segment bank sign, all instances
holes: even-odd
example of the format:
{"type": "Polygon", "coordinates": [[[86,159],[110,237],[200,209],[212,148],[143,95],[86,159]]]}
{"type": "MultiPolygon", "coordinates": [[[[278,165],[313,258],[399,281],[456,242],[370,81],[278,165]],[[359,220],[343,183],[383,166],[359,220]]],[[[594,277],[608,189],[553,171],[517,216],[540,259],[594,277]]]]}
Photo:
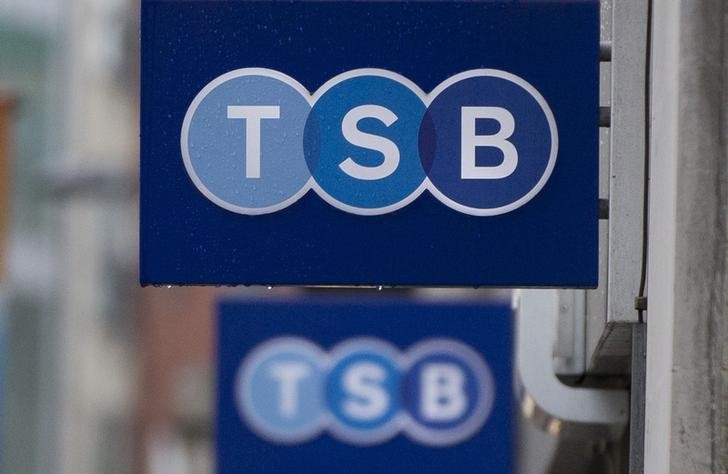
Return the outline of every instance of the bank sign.
{"type": "Polygon", "coordinates": [[[418,303],[410,301],[358,297],[318,300],[312,298],[282,301],[225,301],[218,307],[217,472],[361,472],[374,473],[511,472],[514,465],[514,416],[511,311],[508,304],[458,303],[418,303]]]}
{"type": "Polygon", "coordinates": [[[598,65],[599,1],[463,2],[194,2],[142,1],[141,276],[142,284],[209,284],[595,286],[597,273],[598,65]]]}

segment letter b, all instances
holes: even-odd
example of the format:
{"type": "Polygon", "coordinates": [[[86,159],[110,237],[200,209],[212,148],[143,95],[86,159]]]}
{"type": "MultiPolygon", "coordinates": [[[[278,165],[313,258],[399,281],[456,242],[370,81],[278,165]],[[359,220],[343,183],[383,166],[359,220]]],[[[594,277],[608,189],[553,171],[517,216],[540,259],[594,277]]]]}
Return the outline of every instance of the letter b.
{"type": "Polygon", "coordinates": [[[423,366],[421,378],[421,397],[420,404],[421,416],[425,419],[433,421],[448,421],[457,419],[464,413],[467,407],[467,399],[464,390],[465,376],[462,370],[455,364],[443,363],[431,363],[423,366]]]}
{"type": "Polygon", "coordinates": [[[502,179],[511,175],[515,170],[518,164],[518,153],[513,143],[507,140],[513,133],[515,129],[515,123],[513,115],[507,110],[501,107],[461,107],[461,178],[466,179],[502,179]],[[503,153],[503,160],[498,166],[477,166],[476,161],[477,148],[496,148],[503,153]],[[484,135],[476,133],[476,121],[486,119],[496,121],[500,127],[497,133],[484,135]]]}

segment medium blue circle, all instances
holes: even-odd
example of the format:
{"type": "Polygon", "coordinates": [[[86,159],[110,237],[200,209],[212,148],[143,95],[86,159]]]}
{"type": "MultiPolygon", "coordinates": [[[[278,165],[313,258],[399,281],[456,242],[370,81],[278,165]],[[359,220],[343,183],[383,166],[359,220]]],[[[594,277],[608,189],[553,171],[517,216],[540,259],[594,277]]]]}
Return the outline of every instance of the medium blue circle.
{"type": "Polygon", "coordinates": [[[419,157],[418,130],[426,108],[420,97],[405,85],[391,78],[373,75],[363,75],[348,78],[336,84],[325,92],[315,103],[306,124],[304,138],[307,163],[315,180],[326,195],[321,196],[333,205],[355,213],[375,213],[379,209],[406,204],[407,199],[422,185],[425,177],[419,157]],[[363,118],[357,122],[357,129],[362,132],[383,137],[395,144],[399,152],[399,163],[394,172],[380,179],[367,180],[353,177],[339,167],[348,157],[361,166],[374,167],[381,165],[386,159],[383,152],[354,145],[345,138],[342,129],[342,123],[347,113],[362,105],[372,105],[385,108],[396,115],[396,121],[387,126],[385,122],[377,118],[363,118]]]}
{"type": "MultiPolygon", "coordinates": [[[[441,193],[459,205],[478,210],[491,210],[508,206],[523,198],[536,188],[549,167],[552,151],[551,128],[546,113],[535,97],[521,85],[511,80],[493,75],[482,75],[463,79],[450,85],[438,94],[429,106],[420,129],[420,154],[424,168],[434,187],[441,193]],[[514,118],[515,128],[508,140],[518,152],[518,163],[514,172],[507,177],[496,179],[463,179],[461,175],[462,163],[462,107],[497,107],[507,110],[514,118]]],[[[504,153],[498,147],[478,146],[475,153],[475,164],[479,167],[493,167],[503,163],[504,153]]],[[[492,119],[475,119],[475,134],[480,136],[495,135],[500,129],[499,122],[492,119]]]]}
{"type": "Polygon", "coordinates": [[[322,389],[325,378],[325,372],[321,355],[306,342],[293,339],[283,339],[269,343],[261,353],[252,357],[250,361],[246,361],[236,387],[236,395],[245,419],[258,434],[274,442],[299,442],[319,433],[321,420],[325,408],[322,389]],[[287,376],[284,371],[289,371],[287,376]]]}
{"type": "Polygon", "coordinates": [[[200,100],[189,121],[187,144],[181,144],[186,155],[188,172],[199,189],[209,198],[226,209],[245,214],[265,213],[267,208],[272,212],[288,205],[300,195],[310,177],[303,150],[303,129],[311,107],[299,89],[284,81],[284,77],[272,77],[243,70],[237,76],[235,72],[214,80],[195,100],[200,100]],[[246,171],[246,144],[251,138],[246,136],[247,118],[229,118],[229,106],[279,107],[279,118],[260,118],[260,141],[259,178],[246,171]]]}
{"type": "Polygon", "coordinates": [[[326,398],[329,411],[333,417],[335,424],[332,428],[334,432],[359,442],[377,442],[395,433],[386,430],[396,418],[400,408],[400,376],[398,367],[390,355],[373,347],[353,349],[338,359],[329,373],[326,385],[326,398]],[[357,378],[352,377],[360,368],[365,368],[357,378]],[[376,368],[376,372],[372,373],[370,368],[376,368]],[[361,416],[362,411],[369,416],[361,416]]]}

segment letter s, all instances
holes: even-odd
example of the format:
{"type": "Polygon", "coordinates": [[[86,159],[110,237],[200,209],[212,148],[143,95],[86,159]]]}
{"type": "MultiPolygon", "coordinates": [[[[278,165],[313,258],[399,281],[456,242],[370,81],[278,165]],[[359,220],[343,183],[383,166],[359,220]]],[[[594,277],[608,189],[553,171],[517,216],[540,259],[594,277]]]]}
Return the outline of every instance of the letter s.
{"type": "Polygon", "coordinates": [[[345,139],[354,145],[364,148],[381,152],[384,157],[383,162],[376,166],[364,166],[355,162],[351,156],[338,165],[343,171],[352,177],[363,180],[376,180],[385,178],[393,173],[397,169],[400,159],[400,153],[398,147],[389,139],[362,131],[357,128],[358,123],[365,118],[376,118],[388,127],[399,119],[390,109],[377,105],[363,105],[354,108],[347,113],[342,122],[342,132],[345,139]]]}

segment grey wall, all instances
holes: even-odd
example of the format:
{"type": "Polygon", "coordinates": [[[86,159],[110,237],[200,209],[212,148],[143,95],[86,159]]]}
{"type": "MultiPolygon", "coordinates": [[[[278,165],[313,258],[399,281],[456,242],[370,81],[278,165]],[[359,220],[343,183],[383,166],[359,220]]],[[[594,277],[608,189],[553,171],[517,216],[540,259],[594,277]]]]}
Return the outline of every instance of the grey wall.
{"type": "Polygon", "coordinates": [[[652,120],[653,124],[650,219],[649,309],[648,313],[645,472],[725,472],[728,468],[728,307],[726,303],[726,265],[728,257],[727,214],[728,196],[726,138],[727,99],[728,5],[721,0],[656,0],[655,18],[652,120]]]}

